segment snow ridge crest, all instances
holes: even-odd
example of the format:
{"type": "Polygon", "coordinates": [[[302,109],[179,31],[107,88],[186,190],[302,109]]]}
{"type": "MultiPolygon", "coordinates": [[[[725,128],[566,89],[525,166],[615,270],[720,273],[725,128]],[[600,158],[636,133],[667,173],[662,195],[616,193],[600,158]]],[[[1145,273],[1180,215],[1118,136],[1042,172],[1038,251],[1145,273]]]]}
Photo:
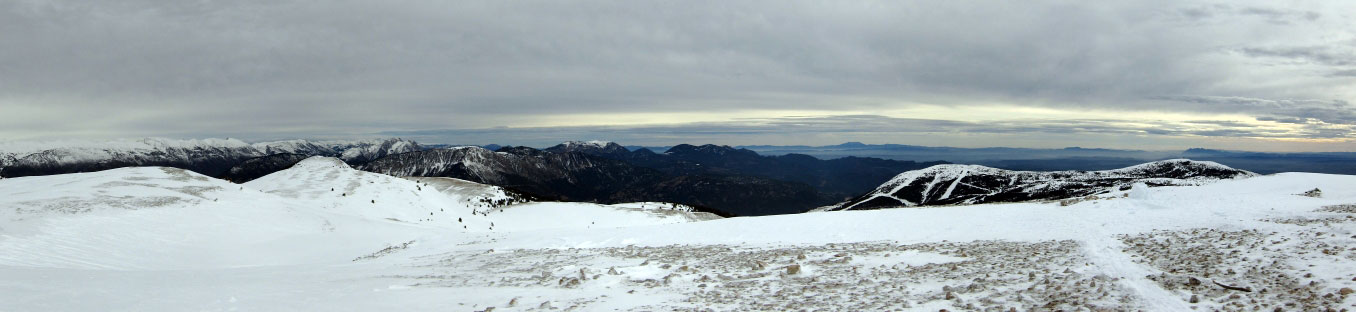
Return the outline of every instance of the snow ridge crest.
{"type": "Polygon", "coordinates": [[[1135,183],[1146,183],[1157,186],[1176,185],[1198,185],[1220,180],[1253,177],[1256,173],[1232,168],[1215,162],[1184,159],[1171,159],[1146,163],[1118,169],[1097,171],[1013,171],[977,165],[944,164],[901,173],[871,192],[840,204],[831,210],[872,209],[903,206],[964,204],[1064,199],[1104,193],[1125,188],[1135,183]]]}

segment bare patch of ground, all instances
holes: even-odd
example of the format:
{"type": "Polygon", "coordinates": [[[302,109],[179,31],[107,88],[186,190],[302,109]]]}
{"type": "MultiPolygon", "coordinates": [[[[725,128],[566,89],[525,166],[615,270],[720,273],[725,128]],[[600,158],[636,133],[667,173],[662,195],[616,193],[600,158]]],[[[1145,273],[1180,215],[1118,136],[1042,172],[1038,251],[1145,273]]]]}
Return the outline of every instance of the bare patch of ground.
{"type": "MultiPolygon", "coordinates": [[[[635,310],[799,310],[807,308],[843,311],[921,309],[941,309],[985,311],[1032,310],[1131,310],[1139,306],[1137,299],[1117,283],[1120,279],[1085,271],[1090,269],[1079,244],[1073,241],[1036,242],[980,241],[964,243],[934,243],[902,245],[884,242],[835,244],[799,247],[741,248],[722,245],[606,248],[594,249],[544,249],[501,251],[457,252],[428,258],[425,267],[438,273],[417,276],[395,276],[416,280],[416,286],[473,288],[490,287],[576,291],[581,295],[567,304],[587,310],[591,302],[609,299],[587,295],[605,287],[603,293],[640,294],[676,294],[678,299],[641,306],[635,310]]],[[[520,306],[514,309],[533,310],[537,308],[520,306]]]]}
{"type": "Polygon", "coordinates": [[[1316,258],[1334,263],[1345,261],[1331,258],[1350,258],[1353,252],[1325,241],[1330,236],[1322,232],[1301,231],[1296,235],[1282,235],[1254,230],[1226,231],[1211,229],[1195,229],[1187,231],[1159,231],[1137,235],[1122,236],[1127,251],[1138,262],[1160,270],[1159,274],[1147,276],[1165,288],[1176,292],[1201,309],[1231,311],[1334,311],[1342,306],[1345,297],[1326,280],[1315,276],[1310,267],[1302,265],[1316,258]]]}

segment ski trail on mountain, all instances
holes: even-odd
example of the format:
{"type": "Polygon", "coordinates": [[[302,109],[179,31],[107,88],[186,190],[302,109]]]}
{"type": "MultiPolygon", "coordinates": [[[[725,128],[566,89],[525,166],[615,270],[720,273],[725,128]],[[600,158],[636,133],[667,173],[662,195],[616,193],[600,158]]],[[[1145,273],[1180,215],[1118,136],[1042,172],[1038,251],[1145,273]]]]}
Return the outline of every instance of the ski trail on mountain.
{"type": "Polygon", "coordinates": [[[957,185],[961,183],[961,182],[969,172],[969,170],[964,170],[960,175],[953,180],[953,181],[948,187],[943,195],[938,199],[946,199],[950,198],[957,185]]]}

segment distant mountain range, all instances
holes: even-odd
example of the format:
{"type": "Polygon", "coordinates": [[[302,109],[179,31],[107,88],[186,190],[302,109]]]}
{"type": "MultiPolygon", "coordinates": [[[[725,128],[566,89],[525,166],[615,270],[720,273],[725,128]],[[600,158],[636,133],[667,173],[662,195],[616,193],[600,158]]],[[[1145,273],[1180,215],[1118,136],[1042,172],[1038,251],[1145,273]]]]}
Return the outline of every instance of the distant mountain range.
{"type": "Polygon", "coordinates": [[[360,164],[392,154],[416,151],[423,149],[415,142],[402,139],[388,139],[341,141],[317,141],[295,140],[257,143],[247,143],[236,139],[181,140],[157,138],[109,141],[32,143],[27,144],[15,143],[0,144],[0,177],[13,177],[96,171],[123,167],[144,166],[162,166],[186,169],[208,176],[219,177],[249,159],[280,154],[296,154],[310,156],[326,156],[337,157],[350,164],[360,164]]]}
{"type": "Polygon", "coordinates": [[[456,147],[395,155],[360,166],[363,170],[399,176],[434,176],[449,177],[502,186],[533,195],[563,200],[614,203],[648,200],[672,202],[700,207],[719,214],[739,216],[795,213],[844,200],[884,181],[898,172],[939,164],[863,158],[846,158],[827,161],[803,155],[761,156],[749,150],[717,145],[677,145],[661,154],[645,149],[632,151],[616,143],[595,142],[568,142],[542,150],[526,147],[504,147],[494,152],[478,147],[456,147]]]}
{"type": "Polygon", "coordinates": [[[1120,168],[1152,161],[1183,158],[1218,162],[1233,167],[1263,174],[1282,172],[1303,172],[1345,174],[1356,174],[1356,152],[1278,153],[1231,151],[1194,148],[1178,151],[1150,151],[1069,147],[1056,149],[1012,148],[1001,147],[985,148],[936,147],[894,144],[863,144],[856,141],[842,144],[823,146],[771,146],[767,145],[739,146],[766,155],[803,154],[825,159],[853,156],[900,160],[927,161],[942,160],[953,163],[975,164],[1011,170],[1047,171],[1070,170],[1106,170],[1120,168]]]}
{"type": "Polygon", "coordinates": [[[947,163],[943,161],[922,162],[889,160],[873,158],[847,157],[825,160],[802,154],[790,154],[775,156],[764,156],[751,150],[727,146],[682,144],[671,147],[661,154],[644,147],[633,151],[614,143],[579,144],[581,142],[568,142],[545,150],[548,151],[573,151],[601,157],[625,161],[639,166],[656,169],[671,175],[700,175],[753,176],[801,183],[812,186],[829,198],[841,199],[859,194],[899,172],[947,163]]]}
{"type": "Polygon", "coordinates": [[[838,210],[872,209],[881,207],[1053,199],[1083,196],[1138,182],[1154,185],[1174,185],[1204,179],[1219,179],[1253,172],[1302,171],[1356,174],[1356,153],[1306,153],[1278,154],[1193,149],[1180,152],[1159,152],[1079,148],[1051,149],[982,148],[972,149],[850,143],[831,146],[731,146],[679,144],[661,150],[602,141],[571,141],[544,149],[516,146],[470,146],[424,145],[401,139],[350,141],[287,141],[248,143],[237,140],[177,140],[153,138],[99,142],[0,143],[0,178],[93,171],[136,166],[161,166],[181,168],[241,184],[288,168],[311,156],[335,156],[354,168],[396,176],[447,177],[500,186],[533,197],[551,200],[609,203],[660,201],[677,203],[726,216],[742,216],[797,213],[820,207],[838,210]],[[1176,154],[1199,160],[1222,160],[1243,170],[1208,162],[1170,161],[1136,165],[1176,154]],[[893,158],[958,159],[987,166],[949,165],[948,161],[918,161],[865,157],[859,155],[886,155],[893,158]],[[1057,171],[1094,169],[1103,171],[1057,171]]]}

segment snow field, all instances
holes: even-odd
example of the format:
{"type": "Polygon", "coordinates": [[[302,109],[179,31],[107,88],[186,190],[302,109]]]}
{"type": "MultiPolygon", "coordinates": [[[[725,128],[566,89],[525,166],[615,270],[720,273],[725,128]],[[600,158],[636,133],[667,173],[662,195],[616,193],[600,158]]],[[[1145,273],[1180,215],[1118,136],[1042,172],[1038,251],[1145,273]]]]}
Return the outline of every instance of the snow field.
{"type": "Polygon", "coordinates": [[[718,219],[648,203],[607,206],[575,203],[533,203],[494,207],[486,203],[511,198],[494,187],[422,178],[403,179],[355,171],[333,159],[317,158],[243,186],[166,168],[130,168],[91,173],[0,180],[0,310],[33,311],[114,310],[381,310],[528,311],[569,310],[1023,310],[1315,310],[1356,308],[1356,299],[1342,291],[1356,286],[1356,207],[1356,176],[1286,173],[1193,186],[1137,188],[1070,203],[1024,203],[832,212],[762,217],[718,219]],[[1313,188],[1323,189],[1322,197],[1297,196],[1313,188]],[[1215,283],[1252,290],[1247,292],[1221,287],[1215,283]]]}

